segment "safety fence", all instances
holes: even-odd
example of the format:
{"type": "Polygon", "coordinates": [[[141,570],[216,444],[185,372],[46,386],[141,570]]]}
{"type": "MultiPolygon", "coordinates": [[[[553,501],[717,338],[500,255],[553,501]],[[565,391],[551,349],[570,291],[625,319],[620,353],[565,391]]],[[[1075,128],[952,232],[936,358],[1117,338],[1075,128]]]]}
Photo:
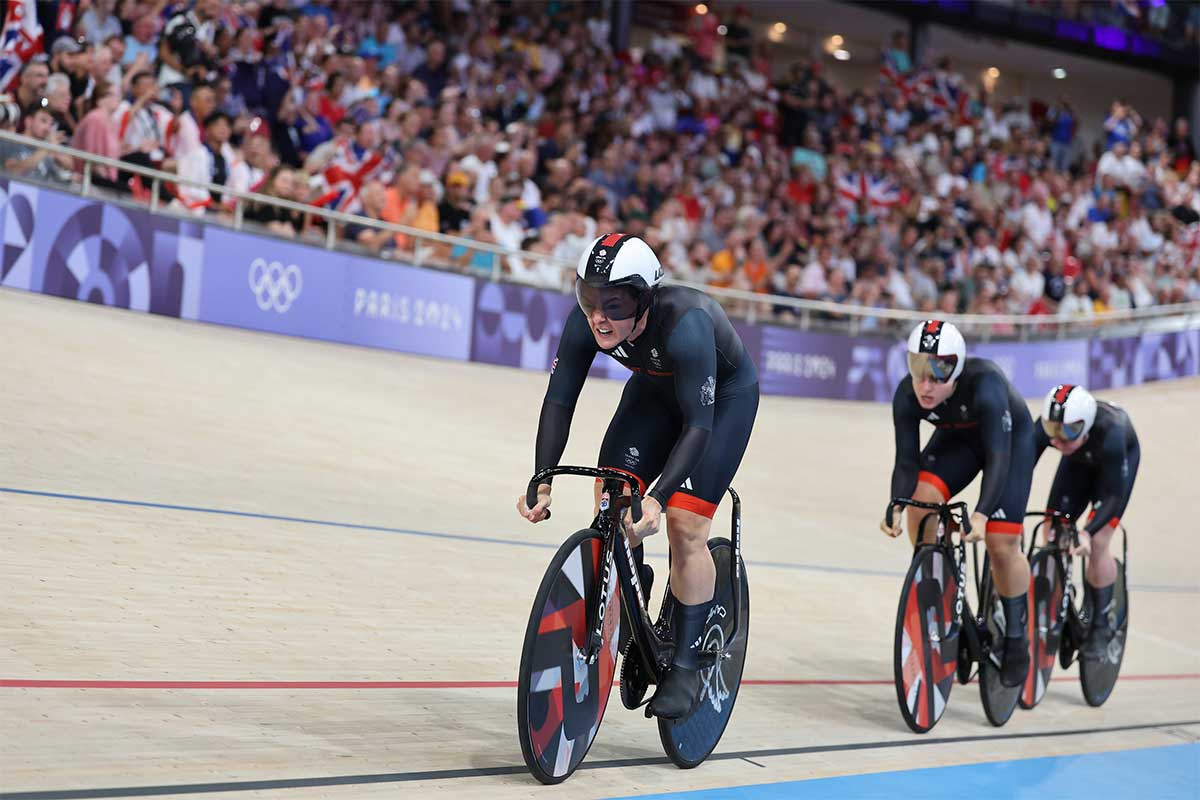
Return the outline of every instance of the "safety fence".
{"type": "MultiPolygon", "coordinates": [[[[547,371],[553,361],[563,324],[575,301],[571,295],[298,244],[187,218],[152,214],[144,210],[11,180],[0,180],[0,211],[4,240],[0,286],[173,317],[348,344],[547,371]]],[[[1200,374],[1200,315],[1193,311],[1144,322],[1140,333],[1019,342],[970,342],[970,353],[996,360],[1025,396],[1038,396],[1056,382],[1083,383],[1099,389],[1200,374]]],[[[849,335],[738,321],[736,325],[759,369],[764,392],[774,394],[886,402],[906,369],[903,342],[896,336],[849,335]]],[[[627,374],[615,361],[599,356],[593,374],[619,379],[627,374]]]]}
{"type": "MultiPolygon", "coordinates": [[[[562,279],[553,288],[569,293],[574,261],[542,253],[512,250],[490,243],[432,232],[253,192],[242,192],[11,133],[0,130],[0,141],[71,157],[78,166],[75,182],[61,191],[121,205],[132,215],[142,210],[160,219],[191,223],[209,222],[236,231],[250,231],[274,239],[266,230],[245,218],[249,208],[267,206],[303,215],[312,222],[307,241],[314,248],[330,251],[333,263],[356,254],[356,247],[339,236],[339,231],[348,223],[402,235],[407,244],[392,255],[405,264],[461,271],[455,265],[463,260],[486,265],[473,268],[472,277],[515,283],[519,282],[507,267],[511,259],[521,259],[524,265],[546,265],[549,269],[530,269],[541,275],[557,273],[562,279]],[[181,185],[220,194],[225,214],[200,216],[162,200],[181,185]],[[98,168],[113,168],[137,177],[144,190],[142,203],[97,187],[93,178],[98,168]],[[451,252],[460,254],[457,261],[446,258],[451,252]]],[[[1200,318],[1200,302],[1105,312],[1090,317],[960,314],[942,316],[958,325],[968,337],[978,341],[1056,339],[1108,335],[1129,335],[1149,331],[1187,327],[1200,318]]],[[[926,316],[920,312],[822,301],[684,283],[715,296],[733,316],[749,323],[767,322],[804,331],[823,330],[854,334],[898,335],[926,316]]]]}

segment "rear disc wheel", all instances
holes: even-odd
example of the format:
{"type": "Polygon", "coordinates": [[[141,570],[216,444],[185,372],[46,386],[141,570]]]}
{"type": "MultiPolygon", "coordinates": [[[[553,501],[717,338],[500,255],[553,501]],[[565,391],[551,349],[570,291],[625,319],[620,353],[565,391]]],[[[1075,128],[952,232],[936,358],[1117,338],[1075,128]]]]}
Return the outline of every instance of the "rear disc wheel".
{"type": "MultiPolygon", "coordinates": [[[[732,559],[737,557],[728,539],[715,537],[707,543],[716,567],[716,582],[713,601],[704,629],[701,649],[723,651],[727,656],[700,670],[701,688],[697,704],[690,714],[678,719],[658,719],[660,738],[667,756],[680,768],[689,769],[698,766],[709,756],[719,742],[730,719],[740,686],[748,644],[750,613],[748,582],[744,565],[740,565],[741,616],[736,640],[726,652],[726,645],[733,630],[734,590],[731,571],[732,559]]],[[[663,611],[668,611],[672,603],[665,603],[663,611]]]]}
{"type": "Polygon", "coordinates": [[[986,717],[993,726],[1000,727],[1007,723],[1016,708],[1025,683],[1010,687],[1001,682],[1001,670],[997,662],[1001,651],[1005,627],[1004,613],[999,594],[995,589],[989,573],[985,578],[980,608],[985,617],[985,629],[983,633],[983,655],[980,666],[980,686],[982,703],[986,717]]]}
{"type": "MultiPolygon", "coordinates": [[[[1109,697],[1117,681],[1124,654],[1128,621],[1128,598],[1124,564],[1117,558],[1117,577],[1114,588],[1112,613],[1115,617],[1112,636],[1100,660],[1083,657],[1082,652],[1079,658],[1081,688],[1085,700],[1090,706],[1098,707],[1104,704],[1109,697]]],[[[1094,622],[1095,609],[1085,600],[1085,614],[1094,622]]]]}

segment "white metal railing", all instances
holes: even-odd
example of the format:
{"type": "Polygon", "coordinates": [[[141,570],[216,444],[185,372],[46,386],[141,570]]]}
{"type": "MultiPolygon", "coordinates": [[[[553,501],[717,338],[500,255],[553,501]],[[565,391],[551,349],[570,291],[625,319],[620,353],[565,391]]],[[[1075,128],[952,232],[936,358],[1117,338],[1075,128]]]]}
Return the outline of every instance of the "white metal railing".
{"type": "MultiPolygon", "coordinates": [[[[95,167],[111,167],[150,180],[149,211],[196,218],[192,213],[160,204],[160,189],[164,184],[183,185],[221,195],[225,204],[232,198],[232,228],[243,229],[246,204],[261,204],[298,212],[327,221],[323,245],[332,251],[338,245],[337,225],[350,223],[411,237],[415,241],[460,247],[492,255],[491,280],[522,281],[503,273],[502,258],[518,258],[560,266],[565,273],[575,270],[575,262],[542,253],[510,249],[482,241],[438,233],[253,192],[241,191],[200,181],[0,130],[0,138],[79,160],[84,165],[73,186],[83,197],[97,194],[92,178],[95,167]]],[[[952,321],[977,338],[1058,338],[1091,334],[1120,335],[1152,329],[1175,330],[1200,327],[1200,301],[1178,304],[1099,313],[1090,317],[1062,317],[1042,315],[939,314],[939,318],[952,321]]],[[[704,291],[718,299],[734,314],[750,322],[765,321],[792,323],[805,330],[814,327],[846,330],[852,333],[876,331],[894,333],[928,317],[928,313],[898,309],[870,307],[721,288],[679,281],[669,281],[704,291]]],[[[429,248],[416,247],[405,259],[419,266],[447,266],[431,262],[429,248]]],[[[569,283],[564,279],[556,289],[569,291],[569,283]]],[[[106,194],[105,199],[126,199],[122,196],[106,194]]],[[[38,181],[22,176],[10,176],[19,180],[38,181]]],[[[2,163],[0,174],[7,174],[2,163]]]]}

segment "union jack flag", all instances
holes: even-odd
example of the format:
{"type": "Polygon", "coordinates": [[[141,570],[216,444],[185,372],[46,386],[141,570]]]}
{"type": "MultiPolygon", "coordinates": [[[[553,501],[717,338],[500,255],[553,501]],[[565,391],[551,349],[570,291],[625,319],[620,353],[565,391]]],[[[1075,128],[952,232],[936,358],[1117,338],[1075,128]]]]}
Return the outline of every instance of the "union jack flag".
{"type": "Polygon", "coordinates": [[[391,154],[376,150],[370,151],[362,150],[352,142],[344,142],[338,146],[334,155],[322,173],[327,190],[313,204],[348,213],[355,213],[362,209],[359,196],[362,187],[371,180],[382,179],[393,170],[393,161],[391,154]]]}
{"type": "Polygon", "coordinates": [[[941,70],[936,70],[929,74],[927,80],[927,105],[935,109],[955,115],[960,118],[966,117],[969,100],[969,94],[963,86],[959,75],[941,70]]]}
{"type": "Polygon", "coordinates": [[[36,0],[10,0],[2,32],[0,36],[0,91],[6,91],[17,76],[23,66],[35,55],[44,51],[43,30],[37,18],[36,0]]]}
{"type": "Polygon", "coordinates": [[[840,205],[847,210],[855,209],[861,200],[866,199],[872,208],[887,208],[897,205],[901,198],[899,187],[887,176],[878,176],[863,172],[846,172],[835,175],[835,185],[840,205]]]}
{"type": "Polygon", "coordinates": [[[944,70],[916,69],[908,73],[902,73],[885,55],[880,68],[880,85],[898,91],[906,103],[921,101],[929,112],[952,114],[960,118],[968,118],[970,96],[959,75],[944,70]]]}
{"type": "Polygon", "coordinates": [[[915,95],[920,94],[923,90],[921,75],[915,70],[906,73],[902,71],[890,57],[888,52],[885,52],[880,67],[880,81],[885,87],[897,89],[903,97],[906,103],[911,101],[915,95]]]}

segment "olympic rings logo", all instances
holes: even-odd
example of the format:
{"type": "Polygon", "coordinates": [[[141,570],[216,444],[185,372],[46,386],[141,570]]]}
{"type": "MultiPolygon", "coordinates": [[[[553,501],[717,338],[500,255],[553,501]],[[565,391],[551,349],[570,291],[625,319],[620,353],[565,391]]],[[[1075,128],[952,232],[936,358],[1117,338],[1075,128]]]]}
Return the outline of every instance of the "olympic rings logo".
{"type": "Polygon", "coordinates": [[[303,283],[301,269],[295,264],[284,265],[277,261],[268,262],[261,257],[255,259],[250,266],[248,276],[249,288],[254,295],[259,308],[264,311],[273,310],[280,314],[286,313],[299,296],[302,290],[303,283]]]}

